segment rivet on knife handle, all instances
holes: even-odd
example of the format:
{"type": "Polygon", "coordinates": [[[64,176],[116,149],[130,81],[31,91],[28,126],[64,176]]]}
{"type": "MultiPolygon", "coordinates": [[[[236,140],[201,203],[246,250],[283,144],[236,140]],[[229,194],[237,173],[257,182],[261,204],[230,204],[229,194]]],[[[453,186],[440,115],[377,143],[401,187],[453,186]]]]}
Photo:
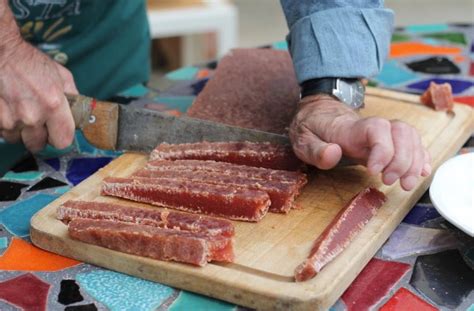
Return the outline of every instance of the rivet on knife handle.
{"type": "Polygon", "coordinates": [[[104,149],[115,150],[117,141],[118,128],[119,108],[117,104],[98,101],[94,99],[80,95],[71,95],[67,94],[66,96],[69,102],[76,127],[77,128],[82,130],[85,137],[91,144],[99,148],[104,149]]]}

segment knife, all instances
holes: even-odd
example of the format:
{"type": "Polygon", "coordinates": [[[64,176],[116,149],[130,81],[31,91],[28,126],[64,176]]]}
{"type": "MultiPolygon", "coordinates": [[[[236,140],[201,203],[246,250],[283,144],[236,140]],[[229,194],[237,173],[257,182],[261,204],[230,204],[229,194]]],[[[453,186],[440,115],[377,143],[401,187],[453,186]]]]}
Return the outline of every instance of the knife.
{"type": "Polygon", "coordinates": [[[76,127],[82,130],[85,137],[91,144],[101,149],[149,152],[162,142],[173,143],[189,143],[203,141],[237,141],[270,142],[280,144],[290,144],[289,138],[284,135],[226,125],[219,123],[183,116],[179,117],[172,116],[162,112],[97,100],[86,96],[66,94],[70,105],[76,127]]]}

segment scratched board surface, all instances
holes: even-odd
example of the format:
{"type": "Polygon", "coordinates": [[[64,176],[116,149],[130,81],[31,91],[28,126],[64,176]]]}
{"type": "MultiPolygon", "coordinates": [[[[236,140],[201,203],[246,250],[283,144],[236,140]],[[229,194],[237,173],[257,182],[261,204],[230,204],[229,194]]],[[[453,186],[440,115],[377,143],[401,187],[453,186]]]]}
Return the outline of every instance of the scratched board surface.
{"type": "MultiPolygon", "coordinates": [[[[116,202],[120,199],[101,197],[99,192],[102,179],[108,176],[127,176],[144,165],[147,159],[145,155],[130,153],[121,156],[36,214],[31,222],[31,240],[38,246],[56,253],[115,270],[221,299],[245,306],[268,309],[286,309],[290,307],[297,309],[326,308],[334,303],[390,235],[413,205],[427,189],[430,179],[421,180],[413,192],[405,192],[397,185],[388,187],[381,185],[378,179],[369,177],[362,167],[346,167],[327,172],[315,171],[311,173],[309,183],[304,189],[297,202],[300,208],[287,215],[269,214],[258,224],[235,222],[236,230],[235,245],[236,261],[231,264],[211,264],[201,269],[182,264],[157,261],[121,253],[69,239],[66,226],[54,218],[55,210],[60,203],[70,199],[78,199],[116,202]],[[306,257],[315,239],[352,196],[370,184],[380,188],[388,197],[388,201],[345,251],[309,282],[295,283],[293,279],[293,271],[306,257]]],[[[453,113],[436,112],[418,104],[417,96],[376,89],[368,89],[367,107],[362,114],[368,116],[379,116],[406,121],[417,128],[433,157],[434,169],[457,151],[473,131],[473,113],[471,108],[457,104],[453,113]]]]}

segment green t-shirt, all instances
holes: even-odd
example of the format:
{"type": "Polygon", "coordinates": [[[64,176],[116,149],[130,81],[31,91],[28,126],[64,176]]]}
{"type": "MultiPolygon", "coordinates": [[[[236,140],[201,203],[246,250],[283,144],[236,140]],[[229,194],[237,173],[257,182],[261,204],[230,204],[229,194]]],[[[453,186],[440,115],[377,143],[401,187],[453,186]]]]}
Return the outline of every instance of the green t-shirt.
{"type": "Polygon", "coordinates": [[[10,0],[10,5],[19,25],[23,37],[56,60],[66,66],[73,74],[77,86],[81,94],[105,99],[135,84],[147,82],[149,77],[150,63],[149,57],[150,41],[145,1],[141,0],[10,0]]]}

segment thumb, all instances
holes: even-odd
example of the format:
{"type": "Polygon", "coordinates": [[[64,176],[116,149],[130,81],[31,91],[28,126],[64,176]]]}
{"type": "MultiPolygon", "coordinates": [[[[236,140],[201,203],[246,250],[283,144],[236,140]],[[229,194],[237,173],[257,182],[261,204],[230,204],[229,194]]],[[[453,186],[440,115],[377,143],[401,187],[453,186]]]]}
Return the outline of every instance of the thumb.
{"type": "Polygon", "coordinates": [[[306,133],[298,135],[293,142],[293,148],[296,155],[305,162],[313,165],[320,169],[326,170],[335,167],[342,157],[342,149],[338,144],[328,143],[322,140],[317,136],[312,133],[306,133]]]}

